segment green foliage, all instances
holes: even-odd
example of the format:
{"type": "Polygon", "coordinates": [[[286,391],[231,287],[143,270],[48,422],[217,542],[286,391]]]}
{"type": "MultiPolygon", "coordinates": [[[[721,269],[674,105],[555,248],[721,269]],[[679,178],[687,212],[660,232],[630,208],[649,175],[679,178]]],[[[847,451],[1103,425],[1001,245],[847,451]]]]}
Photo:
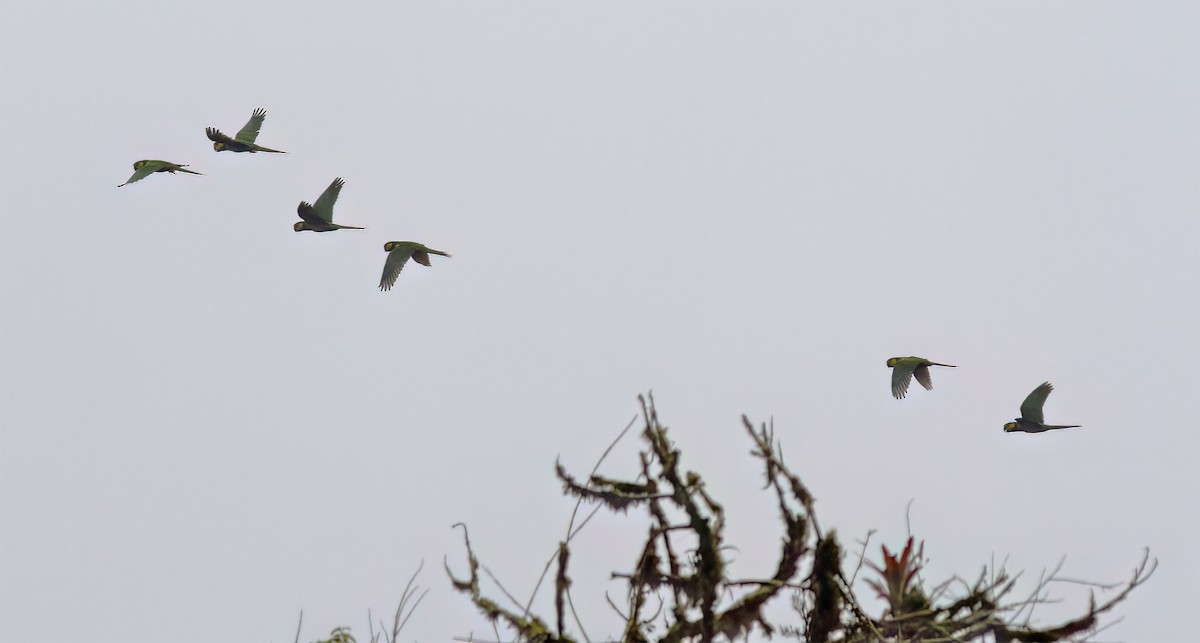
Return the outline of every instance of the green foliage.
{"type": "Polygon", "coordinates": [[[331,631],[330,638],[316,641],[315,643],[357,643],[356,639],[351,635],[349,627],[338,627],[331,631]]]}

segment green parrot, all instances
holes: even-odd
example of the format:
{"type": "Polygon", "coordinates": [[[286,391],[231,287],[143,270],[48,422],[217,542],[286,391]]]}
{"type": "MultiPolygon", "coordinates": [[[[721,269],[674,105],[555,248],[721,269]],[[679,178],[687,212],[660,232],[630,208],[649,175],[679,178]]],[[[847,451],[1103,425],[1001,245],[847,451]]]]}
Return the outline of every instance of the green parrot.
{"type": "Polygon", "coordinates": [[[130,183],[138,181],[153,173],[160,172],[168,172],[174,174],[176,171],[199,175],[203,175],[201,173],[185,169],[189,165],[183,164],[177,164],[161,160],[139,160],[132,164],[135,171],[126,182],[116,187],[121,187],[130,183]]]}
{"type": "Polygon", "coordinates": [[[447,257],[452,257],[448,253],[427,247],[420,243],[408,241],[391,241],[384,244],[384,249],[388,254],[379,286],[381,290],[386,291],[391,289],[404,266],[410,257],[415,261],[425,266],[430,266],[429,253],[447,257]]]}
{"type": "Polygon", "coordinates": [[[1082,425],[1050,425],[1044,424],[1043,413],[1043,407],[1049,394],[1053,389],[1052,383],[1044,382],[1030,393],[1022,403],[1020,409],[1021,416],[1014,421],[1006,423],[1003,428],[1005,432],[1015,432],[1038,433],[1056,429],[1078,428],[1082,425]]]}
{"type": "Polygon", "coordinates": [[[933,366],[956,367],[955,365],[936,363],[921,357],[911,356],[907,357],[895,357],[887,359],[886,366],[893,368],[891,386],[893,396],[897,399],[902,399],[906,396],[911,380],[915,376],[918,382],[927,390],[932,390],[932,383],[928,367],[933,366]]]}
{"type": "Polygon", "coordinates": [[[243,128],[232,139],[215,128],[209,127],[205,130],[208,138],[214,142],[213,147],[215,151],[256,152],[287,153],[282,151],[268,148],[258,145],[255,142],[263,123],[266,113],[264,109],[258,108],[253,111],[252,116],[243,128]]]}
{"type": "Polygon", "coordinates": [[[300,202],[297,211],[302,220],[294,224],[294,230],[298,232],[308,230],[319,232],[324,232],[342,229],[349,229],[362,230],[362,227],[346,226],[332,223],[332,210],[344,184],[344,180],[338,176],[330,185],[316,200],[315,205],[304,201],[300,202]]]}

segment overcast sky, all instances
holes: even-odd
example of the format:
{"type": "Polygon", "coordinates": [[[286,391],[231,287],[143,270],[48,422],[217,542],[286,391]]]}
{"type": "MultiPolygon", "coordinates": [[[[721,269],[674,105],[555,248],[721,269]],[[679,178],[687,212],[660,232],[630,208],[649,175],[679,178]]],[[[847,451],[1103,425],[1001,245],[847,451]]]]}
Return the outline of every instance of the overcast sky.
{"type": "MultiPolygon", "coordinates": [[[[731,572],[759,578],[773,570],[780,531],[738,418],[773,419],[787,458],[814,491],[822,527],[902,548],[910,499],[912,528],[931,559],[927,579],[974,575],[994,557],[1032,578],[1066,554],[1065,575],[1108,582],[1125,580],[1147,546],[1162,563],[1155,577],[1117,610],[1125,619],[1099,640],[1193,641],[1200,558],[1200,369],[1200,10],[1194,2],[666,3],[136,3],[8,2],[1,23],[4,222],[0,246],[0,641],[292,641],[298,610],[305,609],[304,642],[345,624],[366,641],[366,610],[389,616],[410,573],[425,559],[419,583],[432,589],[405,631],[405,640],[438,641],[492,630],[445,578],[442,561],[466,573],[457,521],[468,523],[477,553],[514,594],[526,598],[565,529],[572,505],[553,476],[555,458],[582,476],[637,411],[636,395],[651,389],[685,459],[728,509],[731,572]],[[933,372],[935,390],[892,399],[885,360],[913,354],[960,366],[933,372]],[[294,233],[297,202],[314,200],[337,175],[346,179],[334,220],[367,230],[294,233]],[[1046,379],[1054,383],[1045,418],[1083,429],[1034,435],[1003,433],[1026,394],[1046,379]],[[407,267],[390,293],[377,290],[387,240],[416,240],[454,255],[407,267]],[[215,153],[204,127],[236,133],[257,106],[269,112],[258,141],[289,155],[215,153]],[[141,158],[187,163],[204,176],[158,174],[118,189],[141,158]]],[[[594,640],[621,632],[603,594],[625,595],[608,573],[630,569],[645,530],[641,517],[600,515],[574,544],[574,599],[594,640]]],[[[1039,609],[1043,625],[1086,608],[1086,592],[1069,584],[1054,589],[1069,602],[1039,609]]],[[[609,456],[606,474],[633,476],[640,442],[633,434],[609,456]]]]}

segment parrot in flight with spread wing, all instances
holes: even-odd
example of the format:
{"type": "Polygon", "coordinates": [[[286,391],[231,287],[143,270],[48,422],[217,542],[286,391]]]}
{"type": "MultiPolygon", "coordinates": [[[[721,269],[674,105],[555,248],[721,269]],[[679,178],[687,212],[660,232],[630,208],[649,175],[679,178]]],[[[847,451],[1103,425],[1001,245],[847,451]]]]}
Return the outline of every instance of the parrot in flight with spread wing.
{"type": "Polygon", "coordinates": [[[1056,429],[1078,428],[1082,425],[1048,425],[1044,423],[1043,407],[1053,387],[1050,382],[1044,382],[1030,393],[1022,403],[1020,409],[1021,416],[1014,421],[1006,423],[1003,428],[1005,432],[1015,432],[1038,433],[1056,429]]]}
{"type": "Polygon", "coordinates": [[[897,399],[903,399],[906,395],[913,376],[927,390],[932,390],[932,383],[928,366],[957,367],[953,365],[937,363],[921,357],[910,356],[908,357],[894,357],[887,360],[886,366],[893,368],[891,386],[893,396],[897,399]]]}
{"type": "Polygon", "coordinates": [[[387,291],[392,288],[400,273],[410,257],[415,261],[425,266],[430,266],[429,254],[451,257],[448,253],[430,248],[420,243],[408,241],[391,241],[384,244],[384,249],[388,254],[379,286],[381,290],[387,291]]]}
{"type": "Polygon", "coordinates": [[[345,182],[338,176],[313,204],[303,201],[299,204],[297,211],[302,220],[295,223],[293,227],[296,232],[307,230],[319,232],[324,232],[342,229],[350,229],[361,230],[365,228],[360,227],[339,225],[332,222],[333,207],[345,182]]]}
{"type": "Polygon", "coordinates": [[[191,174],[202,175],[202,173],[186,169],[186,164],[177,164],[161,160],[139,160],[132,164],[135,171],[126,182],[116,187],[121,187],[130,183],[138,181],[153,173],[160,172],[168,172],[173,174],[177,171],[191,174]]]}
{"type": "Polygon", "coordinates": [[[252,116],[246,124],[232,139],[214,127],[209,127],[205,130],[208,138],[213,141],[213,148],[217,151],[248,152],[253,153],[257,152],[286,153],[282,151],[264,147],[256,144],[256,140],[266,115],[266,111],[260,107],[253,111],[252,116]]]}

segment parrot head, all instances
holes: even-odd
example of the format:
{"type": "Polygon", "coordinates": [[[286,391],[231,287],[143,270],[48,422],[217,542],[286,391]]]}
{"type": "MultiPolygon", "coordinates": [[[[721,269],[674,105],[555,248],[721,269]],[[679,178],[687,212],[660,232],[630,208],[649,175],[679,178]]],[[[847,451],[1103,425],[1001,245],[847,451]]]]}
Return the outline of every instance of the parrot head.
{"type": "Polygon", "coordinates": [[[1018,430],[1018,422],[1007,422],[1003,427],[1005,432],[1013,432],[1018,430]]]}

